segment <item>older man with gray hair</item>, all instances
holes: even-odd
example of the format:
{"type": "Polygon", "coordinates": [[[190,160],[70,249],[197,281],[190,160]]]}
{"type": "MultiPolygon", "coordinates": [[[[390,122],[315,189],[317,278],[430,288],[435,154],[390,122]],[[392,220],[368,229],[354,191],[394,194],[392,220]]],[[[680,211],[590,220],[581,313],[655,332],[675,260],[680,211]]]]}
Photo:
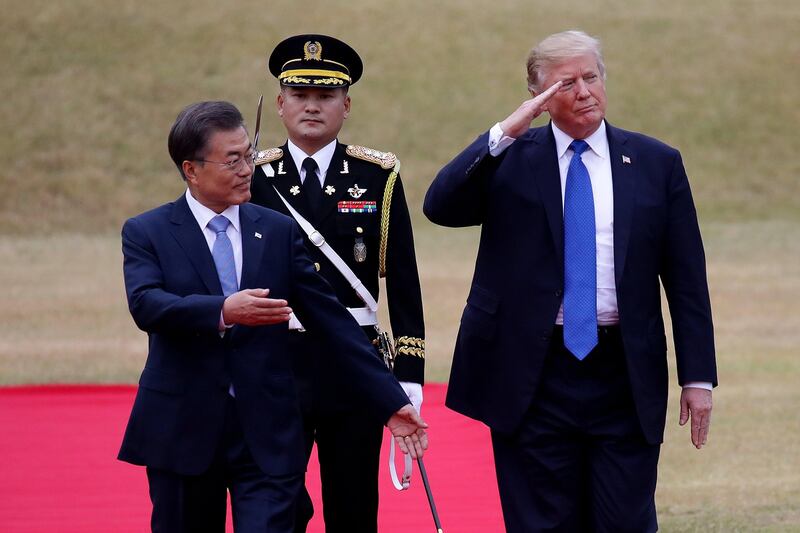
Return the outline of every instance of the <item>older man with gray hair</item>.
{"type": "Polygon", "coordinates": [[[661,308],[661,287],[668,298],[680,386],[680,425],[691,420],[691,441],[699,450],[707,441],[711,409],[711,389],[717,382],[712,320],[703,246],[688,180],[678,151],[650,137],[614,127],[606,121],[605,71],[599,41],[578,30],[551,34],[532,50],[527,61],[529,100],[483,135],[440,171],[427,194],[423,210],[434,223],[455,227],[481,225],[482,232],[474,276],[458,334],[446,405],[490,426],[507,532],[565,531],[649,532],[658,530],[654,500],[659,452],[666,418],[668,380],[665,331],[661,308]],[[530,129],[530,121],[546,110],[552,120],[547,126],[530,129]]]}

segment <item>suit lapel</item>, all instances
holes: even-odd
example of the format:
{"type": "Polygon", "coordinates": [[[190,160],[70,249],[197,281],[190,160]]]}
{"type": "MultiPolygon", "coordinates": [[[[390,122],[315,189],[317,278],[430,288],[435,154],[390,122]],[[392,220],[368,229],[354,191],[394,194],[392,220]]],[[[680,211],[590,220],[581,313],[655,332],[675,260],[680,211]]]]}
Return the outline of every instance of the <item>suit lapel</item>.
{"type": "Polygon", "coordinates": [[[213,260],[203,233],[189,208],[186,198],[183,194],[174,204],[170,217],[170,230],[176,240],[197,272],[210,294],[222,294],[222,290],[213,260]]]}
{"type": "Polygon", "coordinates": [[[614,203],[614,256],[615,280],[618,287],[624,270],[631,229],[633,209],[636,191],[635,169],[636,165],[636,154],[627,142],[628,138],[624,131],[613,127],[606,122],[607,133],[611,163],[614,203]]]}
{"type": "Polygon", "coordinates": [[[260,223],[260,214],[248,204],[242,204],[239,209],[242,247],[242,271],[240,289],[255,288],[261,264],[269,229],[265,225],[260,223]]]}
{"type": "Polygon", "coordinates": [[[527,150],[527,159],[530,169],[528,174],[536,177],[536,183],[544,206],[551,231],[552,238],[559,256],[559,263],[563,265],[563,212],[560,174],[555,141],[550,125],[534,130],[531,149],[527,150]]]}

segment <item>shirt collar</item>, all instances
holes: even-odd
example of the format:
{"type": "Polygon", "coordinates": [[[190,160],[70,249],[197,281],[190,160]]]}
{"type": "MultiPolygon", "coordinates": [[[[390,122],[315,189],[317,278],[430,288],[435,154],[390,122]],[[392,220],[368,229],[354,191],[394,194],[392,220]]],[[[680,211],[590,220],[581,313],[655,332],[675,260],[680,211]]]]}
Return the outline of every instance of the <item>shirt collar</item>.
{"type": "Polygon", "coordinates": [[[302,166],[303,160],[307,157],[312,157],[317,164],[321,176],[325,176],[329,167],[337,145],[337,140],[335,139],[312,155],[307,154],[289,139],[287,143],[288,150],[299,172],[302,166]]]}
{"type": "MultiPolygon", "coordinates": [[[[205,229],[211,219],[219,214],[197,201],[192,195],[189,189],[187,188],[185,195],[189,208],[194,216],[201,229],[205,229]]],[[[220,214],[226,217],[238,233],[240,230],[239,205],[230,205],[220,214]]]]}
{"type": "MultiPolygon", "coordinates": [[[[598,156],[605,159],[609,156],[609,147],[606,132],[605,120],[603,120],[597,130],[588,137],[583,140],[588,144],[590,149],[598,156]]],[[[551,126],[555,139],[557,151],[557,155],[559,159],[564,156],[570,145],[574,139],[562,131],[551,121],[551,126]]]]}

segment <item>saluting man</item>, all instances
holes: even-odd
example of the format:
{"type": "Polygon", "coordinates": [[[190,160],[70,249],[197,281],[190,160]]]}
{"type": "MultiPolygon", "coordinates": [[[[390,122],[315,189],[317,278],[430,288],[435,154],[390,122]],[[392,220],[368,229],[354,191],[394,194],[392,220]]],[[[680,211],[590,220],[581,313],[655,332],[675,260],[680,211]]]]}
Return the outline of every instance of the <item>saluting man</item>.
{"type": "MultiPolygon", "coordinates": [[[[281,83],[276,106],[289,136],[285,145],[257,152],[251,201],[307,221],[306,244],[315,265],[370,338],[377,343],[375,308],[379,293],[379,277],[385,277],[391,328],[395,338],[394,373],[417,409],[421,407],[424,366],[424,328],[422,300],[409,213],[399,175],[400,164],[394,154],[338,142],[337,137],[350,110],[349,86],[357,82],[364,68],[357,52],[344,42],[328,36],[312,34],[292,36],[277,45],[268,60],[269,70],[281,83]],[[369,291],[366,299],[356,293],[346,268],[369,291]],[[322,251],[323,241],[339,256],[344,268],[322,251]]],[[[328,349],[316,332],[293,320],[291,340],[304,419],[307,458],[317,442],[322,484],[323,512],[327,532],[376,532],[377,526],[379,456],[383,424],[351,396],[344,377],[328,355],[328,349]]],[[[298,502],[296,531],[304,531],[314,511],[306,490],[298,502]]]]}

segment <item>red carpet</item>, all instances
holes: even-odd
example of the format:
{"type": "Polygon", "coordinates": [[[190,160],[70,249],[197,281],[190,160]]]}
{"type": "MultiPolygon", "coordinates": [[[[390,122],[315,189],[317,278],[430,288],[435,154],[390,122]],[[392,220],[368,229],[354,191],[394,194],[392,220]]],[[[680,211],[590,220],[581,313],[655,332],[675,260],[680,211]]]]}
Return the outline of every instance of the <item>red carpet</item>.
{"type": "MultiPolygon", "coordinates": [[[[44,386],[0,388],[0,531],[19,533],[47,532],[72,533],[142,532],[148,530],[150,505],[144,469],[120,462],[115,459],[135,391],[132,386],[44,386]]],[[[443,405],[445,386],[432,384],[425,387],[424,417],[430,425],[431,445],[425,461],[444,532],[489,533],[503,531],[488,432],[484,426],[447,410],[443,405]]],[[[379,528],[380,533],[435,531],[421,480],[416,469],[410,490],[402,493],[396,491],[391,484],[384,458],[381,468],[381,498],[379,528]]],[[[309,466],[309,483],[318,513],[311,523],[309,533],[322,533],[317,464],[309,466]]],[[[389,446],[384,446],[385,457],[389,446]]]]}

